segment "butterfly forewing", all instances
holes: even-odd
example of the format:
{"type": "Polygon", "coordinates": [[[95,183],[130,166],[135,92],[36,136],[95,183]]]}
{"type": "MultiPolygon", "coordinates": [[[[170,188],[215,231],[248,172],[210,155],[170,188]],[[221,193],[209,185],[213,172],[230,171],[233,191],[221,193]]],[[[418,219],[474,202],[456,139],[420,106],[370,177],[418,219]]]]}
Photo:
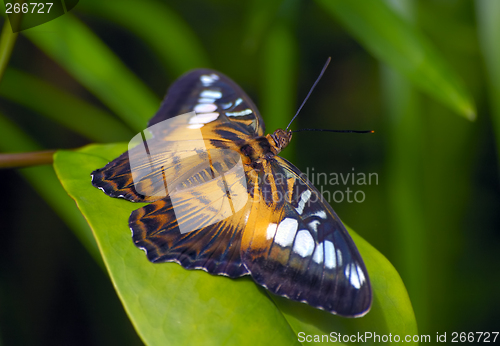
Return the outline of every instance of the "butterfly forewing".
{"type": "Polygon", "coordinates": [[[216,71],[205,69],[192,71],[178,79],[170,88],[159,110],[149,123],[148,130],[136,136],[140,139],[132,142],[139,143],[143,135],[147,138],[148,150],[151,155],[143,155],[144,148],[139,145],[125,153],[104,167],[92,172],[92,183],[110,196],[122,198],[135,202],[152,202],[165,195],[164,178],[168,179],[171,175],[175,175],[176,181],[180,181],[179,176],[187,178],[197,170],[198,161],[193,157],[195,152],[203,160],[204,151],[199,151],[200,146],[206,149],[219,148],[237,150],[239,143],[264,133],[264,122],[252,101],[231,79],[216,71]],[[141,179],[139,192],[137,191],[131,171],[130,162],[135,162],[137,167],[143,167],[135,172],[141,179]]]}

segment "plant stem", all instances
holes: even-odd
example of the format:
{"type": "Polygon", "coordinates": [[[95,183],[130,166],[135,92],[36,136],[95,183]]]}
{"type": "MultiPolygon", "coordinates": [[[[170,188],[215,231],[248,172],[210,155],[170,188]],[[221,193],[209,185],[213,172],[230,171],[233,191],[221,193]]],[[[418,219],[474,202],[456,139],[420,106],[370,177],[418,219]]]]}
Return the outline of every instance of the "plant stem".
{"type": "Polygon", "coordinates": [[[57,150],[49,150],[43,151],[22,153],[4,154],[0,154],[0,169],[17,168],[32,166],[48,164],[52,164],[53,160],[53,155],[57,150]]]}

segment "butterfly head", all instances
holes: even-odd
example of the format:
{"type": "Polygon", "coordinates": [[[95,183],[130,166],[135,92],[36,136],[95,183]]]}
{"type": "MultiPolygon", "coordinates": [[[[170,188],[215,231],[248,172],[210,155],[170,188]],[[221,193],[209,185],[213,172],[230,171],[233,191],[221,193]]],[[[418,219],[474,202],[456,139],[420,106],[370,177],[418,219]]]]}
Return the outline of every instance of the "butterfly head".
{"type": "Polygon", "coordinates": [[[274,141],[275,145],[275,149],[278,153],[282,151],[289,143],[291,141],[292,135],[292,131],[290,130],[277,129],[274,133],[270,135],[271,137],[274,141]]]}

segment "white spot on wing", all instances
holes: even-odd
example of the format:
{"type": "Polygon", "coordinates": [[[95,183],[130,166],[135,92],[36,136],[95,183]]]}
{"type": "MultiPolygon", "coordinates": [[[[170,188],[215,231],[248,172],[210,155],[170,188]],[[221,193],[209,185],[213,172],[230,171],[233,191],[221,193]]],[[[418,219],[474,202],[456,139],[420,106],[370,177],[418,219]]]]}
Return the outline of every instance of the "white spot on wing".
{"type": "Polygon", "coordinates": [[[366,279],[362,270],[360,266],[358,265],[356,265],[357,270],[361,285],[362,284],[366,281],[366,279]]]}
{"type": "Polygon", "coordinates": [[[305,205],[308,201],[311,195],[311,191],[309,190],[305,190],[307,191],[302,192],[300,198],[300,200],[296,209],[296,211],[300,214],[298,215],[302,215],[305,205]]]}
{"type": "Polygon", "coordinates": [[[216,120],[218,118],[219,114],[218,112],[215,112],[211,113],[201,113],[189,119],[189,124],[205,124],[212,121],[216,120]]]}
{"type": "Polygon", "coordinates": [[[323,210],[319,210],[311,215],[316,216],[317,216],[323,219],[327,219],[327,215],[325,211],[323,210]]]}
{"type": "Polygon", "coordinates": [[[201,103],[211,103],[215,102],[215,100],[217,99],[213,98],[202,97],[198,99],[198,102],[201,103]]]}
{"type": "Polygon", "coordinates": [[[218,107],[214,104],[206,103],[201,103],[203,104],[199,104],[194,107],[194,111],[197,113],[207,113],[214,112],[217,108],[218,107]]]}
{"type": "Polygon", "coordinates": [[[313,253],[315,244],[314,240],[308,230],[300,230],[297,234],[294,244],[293,251],[295,252],[302,257],[306,257],[311,255],[313,253]]]}
{"type": "Polygon", "coordinates": [[[335,255],[335,248],[332,242],[327,240],[325,242],[324,240],[325,252],[324,256],[325,260],[325,266],[328,268],[332,269],[336,267],[337,263],[335,255]]]}
{"type": "Polygon", "coordinates": [[[275,223],[270,223],[268,226],[266,235],[266,239],[268,240],[274,238],[275,235],[277,231],[277,224],[275,223]]]}
{"type": "Polygon", "coordinates": [[[242,103],[243,100],[240,98],[238,98],[235,102],[235,106],[234,104],[235,107],[242,103]]]}
{"type": "Polygon", "coordinates": [[[309,224],[309,225],[315,233],[318,233],[318,225],[321,224],[318,220],[312,220],[309,224]]]}
{"type": "Polygon", "coordinates": [[[222,93],[220,91],[210,90],[205,90],[201,92],[200,96],[203,98],[211,98],[218,99],[222,97],[222,93]]]}
{"type": "Polygon", "coordinates": [[[301,198],[306,204],[310,198],[312,194],[310,190],[308,190],[304,191],[301,195],[301,198]]]}
{"type": "Polygon", "coordinates": [[[214,82],[213,78],[210,78],[212,77],[206,75],[202,75],[200,78],[200,80],[204,86],[208,86],[214,82]]]}
{"type": "Polygon", "coordinates": [[[245,110],[237,112],[227,112],[226,115],[229,116],[243,116],[248,115],[253,113],[254,112],[250,109],[245,109],[245,110]]]}
{"type": "Polygon", "coordinates": [[[343,260],[341,251],[338,249],[336,250],[337,254],[337,261],[339,266],[342,266],[343,260]]]}
{"type": "Polygon", "coordinates": [[[354,288],[358,289],[360,288],[363,281],[359,275],[358,266],[352,263],[347,265],[344,272],[345,276],[349,278],[349,281],[354,288]]]}
{"type": "Polygon", "coordinates": [[[324,258],[323,247],[323,243],[320,243],[316,248],[316,249],[313,256],[313,261],[319,264],[321,264],[322,263],[324,258]]]}
{"type": "Polygon", "coordinates": [[[290,218],[286,218],[281,221],[277,228],[277,231],[274,240],[279,246],[285,247],[291,245],[293,242],[294,237],[298,227],[298,221],[294,219],[290,218]]]}

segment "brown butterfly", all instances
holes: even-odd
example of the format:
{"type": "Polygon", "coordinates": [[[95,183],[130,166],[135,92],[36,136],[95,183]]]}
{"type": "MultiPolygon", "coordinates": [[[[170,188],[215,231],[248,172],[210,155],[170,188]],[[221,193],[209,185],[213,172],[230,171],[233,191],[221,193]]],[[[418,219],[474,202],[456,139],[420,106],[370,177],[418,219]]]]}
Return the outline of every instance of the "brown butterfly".
{"type": "Polygon", "coordinates": [[[123,198],[133,202],[151,202],[132,213],[129,222],[135,245],[144,250],[151,262],[176,262],[188,269],[201,269],[213,274],[235,278],[250,274],[256,282],[275,294],[347,317],[355,317],[365,315],[371,307],[372,294],[367,270],[355,245],[339,218],[317,190],[297,168],[278,155],[288,144],[292,137],[292,132],[279,129],[272,134],[264,135],[264,123],[255,105],[237,84],[219,72],[200,68],[188,73],[177,80],[170,88],[159,110],[149,123],[148,131],[136,136],[139,144],[92,174],[92,184],[110,196],[123,198]]]}

